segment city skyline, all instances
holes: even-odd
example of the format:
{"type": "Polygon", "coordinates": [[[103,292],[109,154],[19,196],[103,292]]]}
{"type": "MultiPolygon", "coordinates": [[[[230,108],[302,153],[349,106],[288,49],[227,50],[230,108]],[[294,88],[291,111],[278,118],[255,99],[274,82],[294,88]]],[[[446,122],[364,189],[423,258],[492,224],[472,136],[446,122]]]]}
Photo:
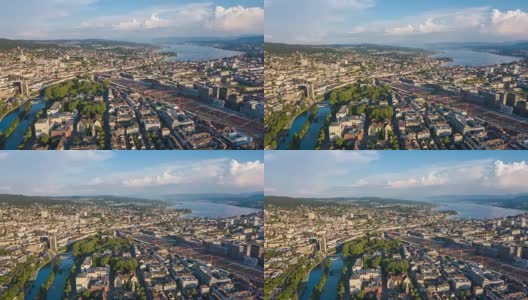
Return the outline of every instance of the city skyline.
{"type": "Polygon", "coordinates": [[[98,38],[150,42],[153,38],[172,37],[222,37],[255,34],[262,34],[264,26],[264,9],[262,0],[241,1],[237,0],[219,0],[209,1],[191,0],[177,1],[161,0],[147,1],[143,0],[123,1],[95,0],[76,0],[72,1],[56,0],[37,1],[33,0],[27,0],[22,10],[19,3],[11,2],[3,3],[0,15],[0,38],[40,40],[67,39],[79,39],[98,38]]]}
{"type": "Polygon", "coordinates": [[[434,153],[414,151],[408,152],[382,152],[370,151],[366,152],[348,151],[303,151],[299,153],[284,151],[275,151],[265,154],[266,169],[265,178],[265,195],[270,196],[315,197],[327,198],[336,197],[374,197],[397,198],[412,200],[427,200],[431,197],[461,195],[513,195],[528,192],[527,188],[522,179],[528,175],[528,165],[522,152],[508,151],[493,151],[492,153],[484,151],[466,152],[462,151],[448,152],[435,151],[434,153]]]}
{"type": "Polygon", "coordinates": [[[522,29],[528,27],[528,3],[519,0],[503,2],[489,0],[481,1],[421,1],[413,0],[405,1],[373,0],[281,1],[265,0],[266,22],[265,38],[267,42],[277,42],[293,44],[322,44],[373,43],[424,46],[429,43],[450,42],[498,42],[527,40],[528,34],[522,29]],[[291,16],[296,10],[298,18],[293,22],[291,16]]]}
{"type": "Polygon", "coordinates": [[[251,152],[229,152],[221,151],[187,152],[175,154],[175,152],[160,152],[153,155],[149,152],[76,151],[60,152],[18,152],[0,151],[0,162],[5,170],[10,170],[9,174],[0,175],[0,194],[20,194],[37,196],[110,195],[148,197],[155,197],[169,194],[230,193],[239,193],[258,192],[263,190],[264,165],[261,153],[251,152]]]}

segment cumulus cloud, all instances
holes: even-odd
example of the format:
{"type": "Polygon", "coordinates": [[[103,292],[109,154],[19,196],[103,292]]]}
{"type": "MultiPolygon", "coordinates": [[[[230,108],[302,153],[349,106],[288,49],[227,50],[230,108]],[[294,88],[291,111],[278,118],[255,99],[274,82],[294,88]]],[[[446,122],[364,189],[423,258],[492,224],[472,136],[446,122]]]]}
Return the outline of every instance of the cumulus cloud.
{"type": "MultiPolygon", "coordinates": [[[[114,25],[113,28],[119,30],[136,30],[140,28],[141,28],[142,24],[137,21],[138,20],[134,18],[133,20],[121,22],[119,23],[114,25]]],[[[88,24],[83,24],[83,26],[91,26],[88,24]]]]}
{"type": "Polygon", "coordinates": [[[256,161],[241,162],[237,160],[233,160],[227,161],[222,159],[220,160],[211,160],[200,162],[194,162],[190,164],[183,164],[179,166],[161,167],[150,171],[150,175],[139,177],[124,178],[119,182],[125,186],[133,188],[142,188],[155,186],[172,185],[176,186],[187,185],[199,186],[218,185],[223,185],[238,188],[263,189],[264,181],[264,162],[256,161]]]}
{"type": "Polygon", "coordinates": [[[505,188],[515,188],[528,189],[526,182],[526,178],[528,178],[528,166],[525,161],[516,162],[510,163],[506,163],[499,160],[494,163],[494,176],[491,180],[497,183],[500,187],[505,188]]]}
{"type": "Polygon", "coordinates": [[[217,6],[211,18],[211,21],[208,25],[211,30],[229,32],[264,32],[264,9],[259,7],[245,8],[241,6],[237,6],[229,8],[225,8],[221,6],[217,6]]]}
{"type": "Polygon", "coordinates": [[[499,34],[502,35],[517,37],[528,37],[528,13],[524,12],[519,9],[515,10],[511,10],[502,12],[497,9],[493,9],[491,17],[491,23],[487,30],[494,31],[499,34]]]}
{"type": "Polygon", "coordinates": [[[257,161],[241,163],[233,159],[230,163],[229,176],[228,181],[232,181],[235,185],[240,186],[253,186],[251,187],[263,186],[264,180],[264,163],[257,161]]]}
{"type": "Polygon", "coordinates": [[[427,187],[441,185],[449,184],[451,182],[447,176],[438,174],[435,172],[431,172],[419,178],[410,178],[399,180],[389,180],[386,187],[398,189],[402,189],[420,187],[427,187]]]}
{"type": "Polygon", "coordinates": [[[273,21],[267,22],[266,33],[274,36],[274,41],[283,42],[313,44],[338,43],[419,43],[478,41],[508,41],[528,38],[528,12],[521,9],[497,9],[493,7],[469,7],[457,9],[451,9],[424,11],[409,15],[396,18],[386,17],[376,17],[376,5],[381,5],[381,1],[339,0],[316,1],[306,0],[302,3],[297,0],[290,0],[274,4],[269,14],[273,14],[273,21]],[[287,12],[297,10],[299,6],[303,6],[303,13],[294,24],[287,12]],[[318,22],[314,24],[313,19],[317,18],[318,22]],[[298,5],[293,5],[290,1],[294,1],[298,5]],[[367,13],[369,18],[365,20],[367,13]]]}
{"type": "Polygon", "coordinates": [[[245,34],[264,34],[264,7],[249,7],[241,5],[227,6],[218,6],[211,2],[177,3],[161,5],[151,4],[137,10],[123,12],[115,14],[107,14],[94,6],[95,0],[49,0],[45,1],[27,0],[34,4],[26,10],[20,10],[19,6],[8,4],[2,9],[6,12],[0,11],[0,35],[9,36],[15,38],[99,38],[122,39],[148,39],[160,37],[185,36],[209,36],[213,35],[226,36],[245,34]],[[10,15],[16,15],[28,21],[23,24],[17,22],[17,26],[11,26],[10,15]]]}
{"type": "Polygon", "coordinates": [[[127,18],[123,16],[102,17],[92,22],[85,23],[84,25],[106,27],[110,27],[117,31],[147,31],[151,32],[155,29],[165,29],[165,33],[172,31],[172,35],[192,35],[200,31],[218,34],[240,34],[263,33],[264,29],[264,9],[260,7],[245,7],[241,6],[227,7],[218,6],[214,7],[209,4],[190,4],[178,6],[158,9],[152,12],[144,11],[135,13],[133,18],[127,18]]]}
{"type": "Polygon", "coordinates": [[[459,11],[450,11],[427,14],[411,17],[406,20],[385,26],[385,33],[389,35],[419,35],[439,33],[452,33],[454,38],[462,34],[466,35],[471,33],[477,36],[473,38],[488,36],[507,38],[523,38],[528,36],[528,32],[524,29],[528,27],[528,13],[524,12],[519,9],[502,11],[486,7],[470,8],[459,11]]]}

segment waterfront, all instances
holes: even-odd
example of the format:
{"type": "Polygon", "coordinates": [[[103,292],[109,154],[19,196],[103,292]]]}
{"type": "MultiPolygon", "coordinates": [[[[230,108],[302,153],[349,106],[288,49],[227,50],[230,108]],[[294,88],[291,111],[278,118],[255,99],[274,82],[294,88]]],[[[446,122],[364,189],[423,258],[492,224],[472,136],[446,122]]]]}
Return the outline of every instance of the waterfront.
{"type": "Polygon", "coordinates": [[[229,57],[238,56],[243,54],[242,52],[220,49],[211,47],[191,45],[185,44],[179,44],[166,46],[160,52],[174,52],[177,54],[175,57],[171,57],[166,60],[170,61],[206,61],[220,59],[229,57]]]}
{"type": "MultiPolygon", "coordinates": [[[[38,100],[36,101],[32,101],[32,106],[29,112],[24,117],[16,128],[7,139],[4,146],[4,149],[9,150],[16,150],[19,144],[23,141],[24,135],[26,131],[33,123],[35,117],[41,110],[45,108],[46,104],[44,100],[38,100]]],[[[0,131],[4,133],[8,127],[15,121],[19,114],[24,109],[24,105],[21,105],[18,109],[13,111],[3,118],[0,122],[0,131]]]]}
{"type": "MultiPolygon", "coordinates": [[[[328,101],[324,101],[314,105],[318,106],[317,114],[303,138],[300,145],[300,150],[307,150],[314,149],[317,143],[317,139],[318,139],[321,128],[324,126],[326,118],[331,112],[330,106],[328,101]]],[[[287,150],[295,134],[301,130],[306,122],[307,122],[310,115],[310,109],[307,109],[305,112],[296,117],[291,126],[287,135],[283,139],[279,145],[278,150],[287,150]]]]}
{"type": "Polygon", "coordinates": [[[255,213],[261,210],[251,208],[239,207],[222,203],[217,203],[204,200],[178,200],[177,203],[173,204],[171,208],[180,209],[189,209],[193,212],[187,214],[183,217],[190,218],[198,217],[217,218],[223,218],[244,215],[255,213]]]}
{"type": "MultiPolygon", "coordinates": [[[[57,299],[61,299],[63,296],[67,278],[68,278],[72,267],[74,262],[74,260],[71,252],[69,252],[60,255],[61,260],[60,265],[55,275],[54,281],[51,285],[48,290],[47,297],[48,300],[57,299]]],[[[25,300],[31,300],[36,299],[41,285],[45,284],[49,277],[51,273],[53,268],[51,262],[42,267],[39,271],[36,278],[31,287],[29,291],[25,296],[25,300]]]]}
{"type": "MultiPolygon", "coordinates": [[[[345,265],[341,254],[327,258],[332,261],[331,262],[326,275],[326,283],[321,294],[321,299],[326,299],[333,300],[337,299],[337,294],[338,286],[342,271],[345,265]]],[[[309,277],[300,299],[303,300],[310,300],[312,296],[314,288],[316,287],[325,271],[324,260],[310,272],[309,277]]]]}
{"type": "Polygon", "coordinates": [[[490,205],[479,204],[467,202],[442,202],[436,204],[440,205],[434,209],[437,210],[452,210],[457,212],[457,215],[450,216],[450,218],[455,219],[479,219],[483,220],[490,219],[519,215],[527,212],[521,210],[498,207],[490,205]]]}
{"type": "Polygon", "coordinates": [[[514,57],[497,55],[492,53],[484,52],[479,52],[466,49],[445,49],[439,51],[441,52],[432,56],[433,57],[447,57],[453,59],[453,61],[445,63],[444,65],[449,67],[454,66],[488,66],[506,63],[509,63],[522,60],[520,59],[522,58],[514,57]]]}

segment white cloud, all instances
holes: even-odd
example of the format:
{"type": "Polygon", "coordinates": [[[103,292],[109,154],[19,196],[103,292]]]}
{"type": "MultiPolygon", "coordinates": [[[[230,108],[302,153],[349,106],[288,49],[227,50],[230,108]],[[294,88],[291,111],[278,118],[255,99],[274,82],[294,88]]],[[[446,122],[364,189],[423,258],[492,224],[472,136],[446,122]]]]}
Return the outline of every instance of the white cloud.
{"type": "Polygon", "coordinates": [[[500,187],[505,188],[513,188],[527,190],[528,186],[526,180],[528,177],[528,166],[525,161],[515,162],[509,164],[499,160],[494,163],[494,178],[491,178],[491,181],[496,182],[500,187]]]}
{"type": "MultiPolygon", "coordinates": [[[[135,18],[129,21],[121,22],[113,26],[114,29],[121,30],[136,30],[140,28],[142,26],[135,18]]],[[[81,24],[84,26],[90,25],[88,24],[81,24]]]]}
{"type": "Polygon", "coordinates": [[[264,9],[259,7],[245,8],[241,6],[237,6],[229,8],[225,8],[221,6],[216,6],[214,13],[211,17],[211,20],[208,26],[212,30],[224,32],[243,32],[247,33],[256,32],[264,32],[264,9]]]}
{"type": "Polygon", "coordinates": [[[377,1],[373,0],[328,0],[328,5],[335,9],[351,9],[360,10],[370,8],[375,6],[377,1]]]}
{"type": "MultiPolygon", "coordinates": [[[[222,159],[198,162],[194,162],[177,166],[154,168],[148,176],[127,178],[119,180],[122,185],[133,188],[142,188],[155,186],[174,185],[192,185],[205,187],[209,185],[223,185],[238,188],[247,188],[262,189],[264,184],[264,163],[258,161],[240,162],[236,160],[229,161],[222,159]]],[[[116,180],[109,180],[114,182],[116,180]]]]}
{"type": "Polygon", "coordinates": [[[103,161],[111,158],[112,156],[112,152],[110,151],[81,151],[73,150],[71,151],[65,151],[64,157],[69,160],[76,161],[103,161]]]}
{"type": "Polygon", "coordinates": [[[157,13],[153,13],[150,17],[150,18],[145,21],[145,28],[150,29],[165,27],[167,27],[171,24],[169,20],[161,19],[157,13]]]}
{"type": "Polygon", "coordinates": [[[241,163],[233,159],[230,163],[229,178],[228,180],[233,182],[236,186],[242,186],[259,187],[264,185],[264,163],[257,161],[241,163]]]}
{"type": "Polygon", "coordinates": [[[375,151],[330,151],[330,156],[329,158],[339,163],[359,163],[364,164],[369,163],[378,159],[379,159],[379,153],[375,151]]]}
{"type": "Polygon", "coordinates": [[[489,30],[501,35],[519,37],[528,37],[528,13],[524,12],[519,9],[515,10],[510,10],[503,12],[497,9],[492,10],[491,23],[488,28],[489,30]]]}

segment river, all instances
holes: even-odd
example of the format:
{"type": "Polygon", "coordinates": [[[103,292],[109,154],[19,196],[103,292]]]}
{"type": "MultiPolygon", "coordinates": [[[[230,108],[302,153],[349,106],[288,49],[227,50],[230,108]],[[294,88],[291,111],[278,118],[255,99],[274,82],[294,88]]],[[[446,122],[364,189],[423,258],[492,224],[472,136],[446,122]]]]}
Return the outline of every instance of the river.
{"type": "Polygon", "coordinates": [[[455,219],[491,219],[519,215],[527,212],[521,210],[498,207],[483,204],[479,204],[468,202],[440,202],[435,204],[441,205],[434,210],[452,210],[457,212],[457,215],[450,216],[450,218],[455,219]]]}
{"type": "Polygon", "coordinates": [[[509,63],[521,60],[521,58],[508,56],[503,56],[491,53],[485,52],[479,52],[466,49],[446,49],[444,50],[438,50],[442,52],[437,54],[436,54],[431,57],[448,57],[454,60],[451,62],[446,62],[443,66],[489,66],[501,64],[505,63],[509,63]]]}
{"type": "Polygon", "coordinates": [[[177,56],[168,58],[167,61],[205,61],[214,60],[231,57],[238,56],[244,54],[243,52],[228,50],[220,49],[211,47],[182,44],[175,45],[166,45],[160,52],[176,52],[177,56]]]}
{"type": "Polygon", "coordinates": [[[193,212],[184,216],[184,217],[189,218],[199,217],[216,218],[223,218],[250,214],[255,213],[261,210],[251,208],[239,207],[222,203],[217,203],[204,200],[179,200],[174,204],[170,207],[177,209],[189,209],[193,212]]]}
{"type": "MultiPolygon", "coordinates": [[[[338,287],[343,267],[344,269],[345,263],[340,253],[336,256],[331,256],[331,263],[327,274],[326,283],[321,295],[321,299],[326,299],[333,300],[337,299],[337,293],[338,287]]],[[[323,274],[324,270],[324,261],[317,266],[310,272],[308,280],[300,298],[302,300],[310,300],[314,289],[318,284],[323,274]]]]}
{"type": "MultiPolygon", "coordinates": [[[[55,275],[55,278],[52,284],[48,290],[47,298],[48,300],[59,299],[63,299],[64,290],[66,285],[66,281],[69,275],[71,268],[74,264],[74,260],[71,251],[60,255],[61,259],[60,267],[55,275]]],[[[25,300],[32,300],[36,298],[38,294],[41,285],[45,284],[51,273],[52,267],[50,263],[40,269],[34,282],[29,292],[25,296],[25,300]]]]}
{"type": "MultiPolygon", "coordinates": [[[[23,119],[22,119],[17,127],[7,139],[3,149],[8,150],[17,150],[19,144],[23,141],[24,135],[29,126],[31,126],[34,122],[35,117],[41,110],[45,108],[46,104],[44,100],[38,100],[36,101],[32,101],[33,104],[30,110],[23,119]]],[[[8,127],[14,122],[20,112],[24,110],[24,104],[20,108],[10,113],[6,116],[0,121],[0,131],[5,132],[8,127]]]]}
{"type": "MultiPolygon", "coordinates": [[[[331,112],[330,103],[327,101],[317,103],[318,109],[316,117],[312,122],[309,129],[303,138],[300,145],[300,150],[312,150],[316,147],[318,136],[319,138],[320,129],[324,126],[326,118],[331,112]]],[[[287,150],[292,140],[294,135],[301,130],[306,122],[307,122],[310,115],[310,109],[306,109],[308,110],[296,117],[292,124],[286,137],[285,136],[279,145],[278,150],[287,150]]]]}

